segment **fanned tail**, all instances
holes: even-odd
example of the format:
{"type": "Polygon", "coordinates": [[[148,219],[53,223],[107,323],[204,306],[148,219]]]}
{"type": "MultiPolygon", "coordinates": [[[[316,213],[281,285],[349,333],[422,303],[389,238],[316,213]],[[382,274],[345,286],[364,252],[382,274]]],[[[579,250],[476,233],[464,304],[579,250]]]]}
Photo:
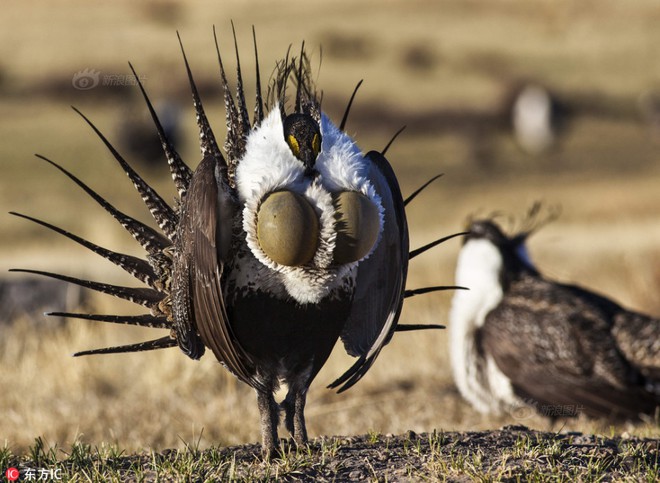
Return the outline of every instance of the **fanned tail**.
{"type": "MultiPolygon", "coordinates": [[[[59,164],[41,155],[36,156],[58,169],[81,188],[125,228],[147,253],[147,260],[110,250],[40,219],[17,213],[12,214],[38,224],[62,235],[105,258],[148,286],[146,287],[127,287],[99,282],[46,271],[19,269],[12,270],[60,280],[135,303],[148,308],[151,314],[135,316],[104,314],[90,314],[67,312],[54,312],[49,315],[104,322],[120,323],[152,328],[169,330],[170,334],[159,339],[124,346],[104,348],[81,352],[75,355],[100,354],[151,350],[177,346],[177,336],[171,312],[170,292],[172,263],[172,248],[178,225],[178,214],[175,208],[170,207],[156,191],[136,172],[92,122],[78,110],[73,108],[83,118],[105,145],[132,182],[160,228],[162,233],[120,211],[95,191],[59,164]]],[[[138,84],[156,126],[175,185],[180,196],[184,197],[193,174],[166,138],[159,120],[142,84],[138,80],[138,84]]],[[[190,75],[195,106],[201,131],[210,132],[195,86],[190,75]]],[[[211,134],[203,138],[205,150],[212,152],[217,146],[211,134]]]]}
{"type": "MultiPolygon", "coordinates": [[[[125,315],[66,312],[53,312],[48,315],[108,323],[125,324],[170,331],[167,336],[134,344],[83,351],[74,355],[103,354],[152,350],[177,346],[183,336],[172,312],[171,286],[175,244],[179,227],[179,203],[171,206],[136,172],[95,125],[78,110],[74,108],[100,139],[132,182],[159,227],[159,231],[120,211],[95,191],[60,165],[41,155],[36,156],[57,168],[81,188],[128,231],[147,253],[146,260],[110,250],[42,220],[17,213],[12,214],[38,224],[62,235],[110,261],[145,284],[145,287],[127,287],[50,272],[24,269],[14,270],[60,280],[135,303],[149,309],[149,314],[131,316],[125,315]]],[[[235,163],[242,155],[245,140],[251,127],[245,101],[242,76],[235,32],[233,28],[236,52],[238,88],[236,105],[229,90],[214,30],[230,129],[227,143],[230,160],[235,163]]],[[[193,173],[169,141],[152,104],[133,66],[129,63],[158,133],[171,175],[180,198],[186,197],[193,173]]],[[[207,117],[180,37],[177,33],[190,86],[200,137],[200,145],[203,156],[213,158],[218,169],[227,169],[227,164],[220,150],[207,117]]],[[[263,102],[259,80],[257,87],[257,101],[256,114],[261,122],[263,118],[263,102]]]]}

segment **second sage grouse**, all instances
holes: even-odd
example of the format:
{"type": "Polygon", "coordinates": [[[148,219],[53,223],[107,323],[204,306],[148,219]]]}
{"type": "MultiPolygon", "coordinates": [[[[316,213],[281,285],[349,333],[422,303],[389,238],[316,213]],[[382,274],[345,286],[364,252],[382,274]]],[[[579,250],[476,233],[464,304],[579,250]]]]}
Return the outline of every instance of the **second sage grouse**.
{"type": "Polygon", "coordinates": [[[269,454],[276,450],[280,409],[285,411],[285,424],[297,444],[307,442],[304,412],[307,390],[340,337],[348,353],[358,358],[355,364],[329,386],[344,391],[363,377],[396,330],[415,329],[419,326],[397,326],[404,298],[442,287],[405,291],[408,259],[443,240],[410,253],[404,205],[420,191],[403,200],[396,177],[383,152],[371,151],[365,155],[343,130],[349,108],[338,127],[321,110],[320,99],[311,80],[309,62],[303,46],[299,58],[286,58],[277,64],[266,97],[262,93],[255,38],[256,100],[253,121],[248,114],[237,47],[237,93],[231,94],[216,40],[228,130],[223,155],[209,124],[184,52],[184,56],[200,134],[203,161],[192,172],[169,142],[142,85],[138,83],[154,121],[180,200],[172,208],[137,174],[98,129],[81,113],[133,182],[163,233],[121,212],[63,167],[43,157],[77,184],[118,221],[147,251],[147,260],[111,251],[35,218],[20,215],[63,234],[117,264],[148,286],[144,288],[129,288],[33,270],[27,271],[61,279],[146,306],[151,313],[139,316],[58,313],[63,316],[168,329],[168,336],[133,345],[82,351],[78,355],[141,351],[178,346],[191,359],[200,359],[207,348],[236,377],[256,389],[264,449],[269,454]],[[272,395],[282,381],[289,387],[285,400],[278,405],[272,395]],[[295,88],[290,100],[286,98],[289,86],[295,88]]]}
{"type": "Polygon", "coordinates": [[[470,290],[455,293],[450,313],[450,352],[454,379],[463,397],[482,413],[499,413],[526,414],[519,408],[534,407],[540,414],[552,418],[585,414],[589,416],[636,420],[642,415],[653,415],[660,402],[660,320],[624,309],[612,300],[577,286],[564,284],[547,279],[535,268],[527,254],[525,243],[535,227],[508,236],[491,218],[471,222],[468,236],[457,260],[456,281],[470,290]]]}

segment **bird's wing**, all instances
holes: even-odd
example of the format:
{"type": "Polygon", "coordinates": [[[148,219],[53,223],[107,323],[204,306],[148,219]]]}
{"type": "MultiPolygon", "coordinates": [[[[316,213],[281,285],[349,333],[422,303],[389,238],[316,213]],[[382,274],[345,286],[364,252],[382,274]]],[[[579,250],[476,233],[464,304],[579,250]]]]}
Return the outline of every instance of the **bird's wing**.
{"type": "Polygon", "coordinates": [[[530,277],[518,287],[512,289],[498,306],[487,315],[485,322],[478,335],[483,352],[491,357],[501,372],[509,378],[516,394],[524,400],[540,406],[538,411],[549,416],[563,416],[555,412],[584,412],[590,416],[636,418],[641,413],[650,413],[659,400],[643,388],[639,376],[619,351],[611,332],[611,321],[601,305],[584,298],[577,298],[572,288],[530,277]]]}
{"type": "Polygon", "coordinates": [[[370,162],[370,179],[382,201],[384,212],[384,226],[380,241],[373,253],[359,264],[352,307],[349,317],[341,336],[348,354],[359,357],[357,362],[344,374],[328,387],[333,388],[340,387],[339,392],[346,390],[358,381],[369,369],[381,350],[390,340],[395,328],[402,308],[408,264],[409,239],[403,199],[394,173],[387,159],[380,153],[372,151],[365,156],[370,162]]]}
{"type": "Polygon", "coordinates": [[[615,315],[614,320],[613,334],[621,351],[630,363],[638,369],[644,376],[660,385],[660,319],[650,317],[646,315],[628,311],[622,310],[615,315]]]}
{"type": "Polygon", "coordinates": [[[233,335],[224,303],[221,280],[223,269],[223,255],[227,253],[231,239],[233,203],[227,191],[223,192],[224,181],[216,179],[216,163],[213,157],[206,156],[194,173],[181,209],[181,223],[177,241],[179,249],[175,256],[174,293],[175,314],[179,333],[197,334],[203,343],[212,350],[217,359],[241,380],[255,387],[259,385],[256,381],[252,362],[233,335]]]}
{"type": "Polygon", "coordinates": [[[627,310],[612,300],[606,297],[574,285],[561,285],[562,289],[588,301],[591,305],[607,316],[607,319],[611,321],[611,332],[618,348],[628,362],[651,381],[660,384],[660,319],[651,317],[647,315],[627,310]]]}

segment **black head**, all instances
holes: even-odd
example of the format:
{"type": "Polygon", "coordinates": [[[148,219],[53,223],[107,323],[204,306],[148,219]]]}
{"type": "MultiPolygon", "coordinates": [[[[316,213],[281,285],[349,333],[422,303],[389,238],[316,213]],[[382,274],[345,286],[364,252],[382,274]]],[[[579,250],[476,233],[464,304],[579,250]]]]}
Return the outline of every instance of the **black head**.
{"type": "Polygon", "coordinates": [[[469,234],[465,240],[466,243],[471,240],[486,240],[495,246],[501,254],[503,262],[503,271],[507,273],[502,275],[506,278],[525,272],[529,272],[538,273],[528,258],[525,245],[527,238],[531,232],[524,231],[513,236],[509,236],[503,232],[501,228],[491,219],[475,220],[469,225],[469,234]]]}
{"type": "Polygon", "coordinates": [[[480,220],[472,221],[469,227],[468,236],[465,240],[476,239],[485,239],[491,242],[497,247],[503,247],[511,243],[511,240],[507,237],[496,223],[489,219],[480,220]]]}
{"type": "Polygon", "coordinates": [[[313,172],[315,163],[318,155],[321,149],[321,143],[322,139],[319,124],[309,114],[295,113],[286,116],[283,122],[284,136],[287,143],[295,157],[302,161],[306,168],[306,173],[309,174],[313,172]]]}

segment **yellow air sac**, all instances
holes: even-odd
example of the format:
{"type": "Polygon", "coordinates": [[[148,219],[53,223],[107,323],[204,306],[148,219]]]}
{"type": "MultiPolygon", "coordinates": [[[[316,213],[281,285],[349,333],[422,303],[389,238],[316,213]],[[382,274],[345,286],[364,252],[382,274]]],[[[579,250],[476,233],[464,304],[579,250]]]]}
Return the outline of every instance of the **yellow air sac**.
{"type": "Polygon", "coordinates": [[[269,194],[262,202],[257,212],[257,239],[262,250],[270,259],[279,264],[287,266],[298,266],[306,264],[312,260],[317,250],[319,231],[319,223],[318,218],[313,208],[303,195],[289,191],[280,191],[269,194]]]}
{"type": "Polygon", "coordinates": [[[372,249],[378,238],[380,228],[379,211],[376,205],[366,196],[358,192],[346,191],[334,195],[334,201],[337,233],[336,246],[334,254],[334,262],[339,265],[355,262],[366,256],[372,249]]]}

